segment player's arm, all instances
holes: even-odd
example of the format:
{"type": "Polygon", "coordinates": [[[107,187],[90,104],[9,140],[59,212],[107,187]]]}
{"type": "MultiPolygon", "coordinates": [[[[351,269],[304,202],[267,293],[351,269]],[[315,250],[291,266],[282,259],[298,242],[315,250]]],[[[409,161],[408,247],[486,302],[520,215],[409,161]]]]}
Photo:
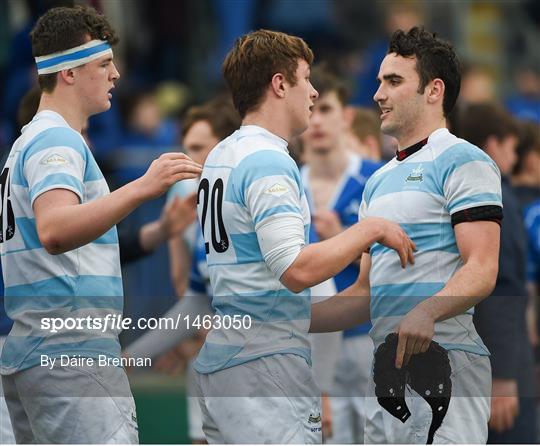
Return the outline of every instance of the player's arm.
{"type": "Polygon", "coordinates": [[[334,276],[355,260],[373,244],[378,242],[397,251],[405,268],[407,261],[413,262],[414,244],[399,225],[380,218],[367,218],[336,236],[319,243],[306,246],[303,207],[303,188],[297,167],[291,159],[283,154],[259,152],[246,158],[237,168],[237,178],[232,177],[232,194],[236,194],[235,200],[245,203],[254,223],[260,250],[267,265],[284,286],[296,293],[320,283],[334,276]]]}
{"type": "Polygon", "coordinates": [[[327,300],[311,305],[311,323],[309,331],[314,333],[336,331],[354,327],[369,320],[370,316],[370,310],[369,273],[371,265],[371,258],[369,254],[363,254],[361,259],[360,272],[358,277],[355,283],[335,296],[327,300]]]}
{"type": "Polygon", "coordinates": [[[337,235],[324,241],[306,246],[301,250],[293,262],[281,276],[281,282],[291,290],[297,292],[333,277],[358,258],[372,245],[377,242],[396,250],[400,258],[402,267],[405,268],[407,262],[414,264],[413,252],[416,248],[414,244],[399,225],[381,218],[368,217],[337,235]]]}
{"type": "Polygon", "coordinates": [[[399,337],[396,359],[396,367],[401,367],[403,363],[407,363],[411,355],[426,351],[434,335],[434,322],[445,320],[461,314],[478,303],[490,294],[495,285],[498,271],[498,262],[500,238],[500,225],[493,221],[479,221],[458,223],[454,228],[457,245],[464,264],[451,278],[443,289],[435,295],[425,300],[419,304],[403,318],[397,329],[399,337]]]}
{"type": "Polygon", "coordinates": [[[169,239],[168,247],[169,249],[170,269],[171,277],[176,296],[179,298],[184,295],[186,289],[188,284],[189,274],[189,269],[192,261],[192,257],[185,240],[181,235],[169,239]]]}
{"type": "Polygon", "coordinates": [[[196,194],[194,193],[184,198],[176,197],[166,204],[159,219],[155,221],[148,223],[141,227],[139,233],[139,243],[145,252],[150,252],[154,250],[167,240],[182,235],[185,230],[195,221],[196,215],[196,194]]]}
{"type": "Polygon", "coordinates": [[[180,153],[168,153],[153,161],[147,172],[142,177],[107,195],[96,200],[81,204],[79,196],[75,192],[65,189],[60,185],[39,195],[33,203],[38,235],[43,247],[51,254],[60,254],[77,248],[91,242],[99,237],[124,218],[137,207],[144,202],[162,195],[168,188],[178,181],[189,178],[194,178],[201,173],[201,167],[185,155],[180,153]]]}

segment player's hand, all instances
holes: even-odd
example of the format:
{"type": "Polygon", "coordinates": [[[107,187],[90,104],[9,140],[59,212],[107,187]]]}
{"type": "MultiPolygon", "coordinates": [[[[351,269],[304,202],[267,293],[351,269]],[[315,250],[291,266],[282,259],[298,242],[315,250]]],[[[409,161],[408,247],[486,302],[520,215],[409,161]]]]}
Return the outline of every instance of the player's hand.
{"type": "Polygon", "coordinates": [[[396,250],[399,256],[402,268],[406,268],[407,262],[414,265],[414,251],[416,251],[416,246],[399,224],[390,221],[382,218],[373,217],[369,217],[362,220],[364,224],[374,225],[376,227],[381,231],[382,235],[377,241],[379,243],[387,247],[396,250]]]}
{"type": "Polygon", "coordinates": [[[169,239],[182,233],[195,221],[197,214],[196,208],[197,196],[196,192],[195,192],[183,198],[176,197],[167,204],[164,209],[160,218],[160,223],[164,232],[169,239]]]}
{"type": "Polygon", "coordinates": [[[323,440],[331,438],[333,436],[332,423],[332,414],[329,395],[324,392],[321,397],[321,404],[322,420],[321,420],[323,440]]]}
{"type": "Polygon", "coordinates": [[[491,417],[489,421],[489,427],[494,430],[500,433],[512,428],[515,420],[519,412],[519,401],[518,397],[517,384],[515,380],[493,378],[492,387],[491,410],[491,417]]]}
{"type": "Polygon", "coordinates": [[[344,229],[342,225],[336,212],[331,210],[323,210],[316,212],[313,216],[313,218],[315,229],[321,240],[325,240],[334,236],[342,232],[344,229]]]}
{"type": "Polygon", "coordinates": [[[140,184],[141,192],[146,199],[153,199],[158,197],[164,193],[175,183],[185,179],[196,178],[202,173],[202,167],[186,155],[180,152],[164,153],[157,159],[153,161],[145,174],[136,181],[140,184]]]}
{"type": "Polygon", "coordinates": [[[419,304],[403,318],[397,328],[398,342],[396,353],[395,367],[399,369],[403,366],[408,364],[410,357],[414,354],[422,353],[427,351],[434,335],[434,327],[435,321],[432,315],[419,304]]]}

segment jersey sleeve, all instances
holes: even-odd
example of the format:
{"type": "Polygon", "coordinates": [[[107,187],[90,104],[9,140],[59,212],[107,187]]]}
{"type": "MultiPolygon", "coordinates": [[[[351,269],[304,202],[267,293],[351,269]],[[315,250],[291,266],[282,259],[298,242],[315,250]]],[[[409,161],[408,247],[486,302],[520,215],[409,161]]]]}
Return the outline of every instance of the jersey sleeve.
{"type": "MultiPolygon", "coordinates": [[[[451,216],[465,210],[482,207],[498,212],[502,210],[501,176],[498,168],[491,158],[478,148],[468,143],[463,143],[450,148],[436,160],[438,170],[442,171],[443,185],[443,192],[447,202],[447,208],[451,216]]],[[[484,212],[478,213],[478,220],[488,219],[492,218],[490,210],[489,215],[484,212]]]]}
{"type": "Polygon", "coordinates": [[[291,158],[284,153],[272,150],[257,152],[245,158],[237,168],[238,175],[234,178],[237,194],[251,216],[263,258],[275,275],[279,278],[293,262],[306,242],[305,237],[305,216],[303,210],[307,203],[297,166],[291,158]]]}
{"type": "Polygon", "coordinates": [[[47,191],[55,189],[66,189],[74,192],[83,202],[84,192],[84,179],[88,155],[86,146],[81,136],[73,130],[65,127],[55,127],[42,132],[29,146],[22,157],[24,178],[28,184],[31,206],[36,198],[47,191]]]}

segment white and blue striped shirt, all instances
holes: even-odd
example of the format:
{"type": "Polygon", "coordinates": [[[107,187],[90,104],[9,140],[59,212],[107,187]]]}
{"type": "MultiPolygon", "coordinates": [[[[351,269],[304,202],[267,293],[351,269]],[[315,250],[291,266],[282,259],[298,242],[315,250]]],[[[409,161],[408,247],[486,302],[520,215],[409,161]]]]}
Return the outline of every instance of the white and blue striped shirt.
{"type": "MultiPolygon", "coordinates": [[[[393,159],[373,175],[367,182],[360,211],[360,219],[370,216],[383,217],[400,224],[417,246],[414,265],[402,269],[397,253],[376,243],[370,251],[372,262],[370,273],[372,329],[370,333],[376,347],[384,340],[386,335],[395,330],[400,320],[420,302],[440,291],[463,264],[451,222],[451,215],[459,211],[480,206],[493,205],[502,207],[501,182],[499,169],[483,151],[469,143],[450,134],[447,129],[439,129],[432,133],[424,147],[402,161],[393,159]]],[[[472,321],[473,308],[465,313],[435,324],[435,340],[447,349],[463,350],[482,355],[490,354],[476,331],[472,321]]]]}
{"type": "Polygon", "coordinates": [[[13,145],[1,177],[2,218],[0,251],[5,289],[5,302],[7,314],[15,321],[2,353],[1,372],[7,374],[38,365],[42,354],[53,358],[62,355],[78,355],[95,358],[101,354],[117,358],[120,353],[117,330],[101,331],[84,326],[52,333],[41,325],[45,318],[104,318],[106,314],[121,315],[123,307],[123,294],[117,232],[115,226],[92,243],[59,255],[50,255],[43,247],[38,236],[33,206],[35,199],[45,192],[55,189],[67,189],[76,194],[81,203],[92,201],[109,193],[109,189],[101,172],[82,136],[70,127],[60,115],[51,111],[42,111],[22,130],[22,134],[13,145]]]}
{"type": "Polygon", "coordinates": [[[310,216],[308,205],[298,168],[288,153],[286,141],[256,125],[243,126],[213,149],[206,161],[199,186],[198,209],[207,254],[208,268],[213,294],[212,304],[218,316],[251,317],[252,324],[250,329],[215,328],[210,331],[195,363],[195,369],[201,373],[210,373],[273,354],[288,353],[300,355],[310,364],[310,349],[307,337],[311,311],[309,290],[296,294],[288,290],[278,279],[293,262],[308,239],[310,216]]]}

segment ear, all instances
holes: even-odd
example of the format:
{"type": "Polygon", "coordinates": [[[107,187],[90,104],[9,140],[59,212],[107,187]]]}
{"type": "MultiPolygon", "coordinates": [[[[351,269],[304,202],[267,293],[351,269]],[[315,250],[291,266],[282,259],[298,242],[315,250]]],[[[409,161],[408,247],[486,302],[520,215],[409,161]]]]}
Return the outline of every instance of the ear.
{"type": "Polygon", "coordinates": [[[432,104],[443,100],[444,96],[445,88],[444,82],[440,78],[436,78],[429,83],[426,87],[427,91],[427,99],[428,103],[432,104]]]}
{"type": "Polygon", "coordinates": [[[58,74],[58,75],[62,80],[65,83],[69,85],[73,85],[74,81],[75,73],[73,69],[64,69],[66,70],[61,70],[58,74]]]}
{"type": "Polygon", "coordinates": [[[285,84],[286,82],[284,75],[281,73],[277,73],[273,75],[271,82],[271,87],[273,92],[276,96],[280,98],[285,98],[286,86],[285,84]]]}

